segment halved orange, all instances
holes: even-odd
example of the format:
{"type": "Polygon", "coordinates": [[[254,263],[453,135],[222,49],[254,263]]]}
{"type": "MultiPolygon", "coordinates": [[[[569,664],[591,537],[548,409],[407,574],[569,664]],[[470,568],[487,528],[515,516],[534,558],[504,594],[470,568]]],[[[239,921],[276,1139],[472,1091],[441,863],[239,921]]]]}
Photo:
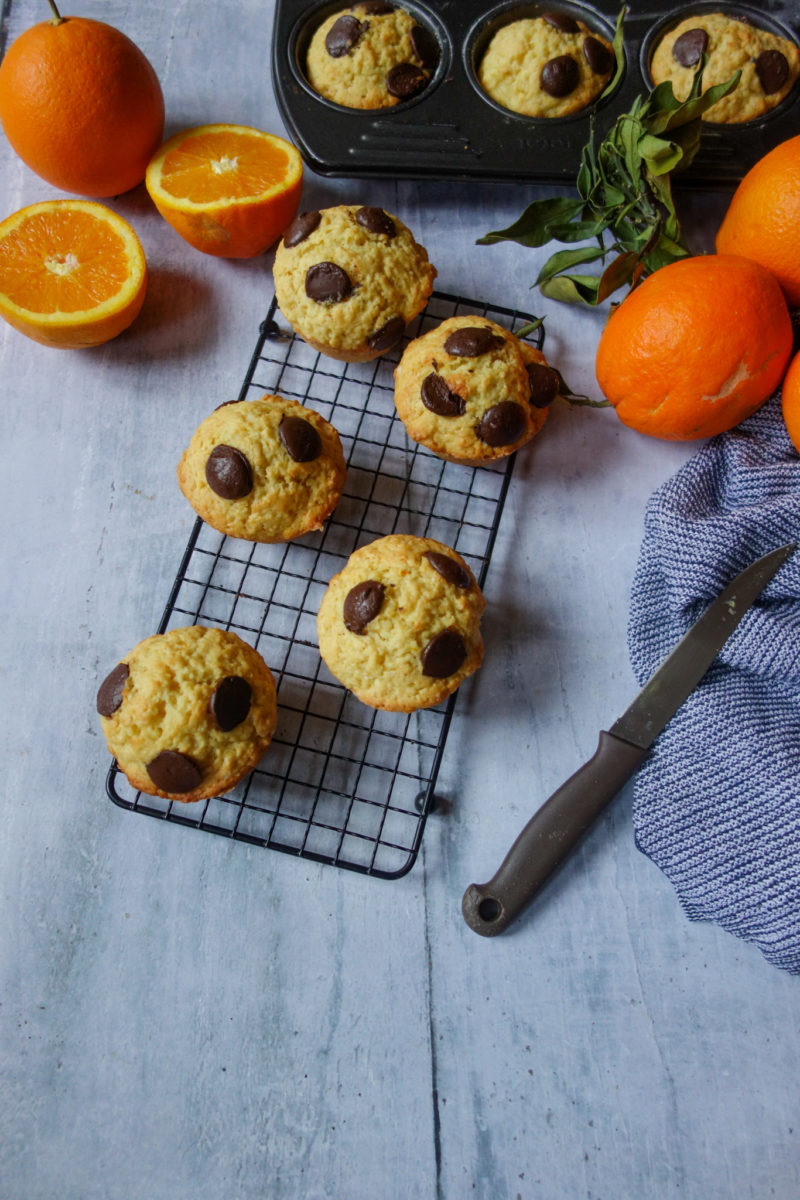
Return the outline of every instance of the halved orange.
{"type": "Polygon", "coordinates": [[[302,160],[296,147],[281,137],[248,126],[217,124],[190,128],[170,138],[152,158],[146,172],[145,185],[159,212],[190,245],[206,253],[223,257],[248,258],[262,253],[275,243],[297,213],[302,187],[302,160]]]}
{"type": "Polygon", "coordinates": [[[140,311],[144,299],[147,275],[144,253],[136,233],[126,221],[104,205],[89,200],[51,200],[29,205],[0,222],[0,315],[17,330],[40,343],[58,348],[81,348],[105,343],[128,327],[140,311]]]}

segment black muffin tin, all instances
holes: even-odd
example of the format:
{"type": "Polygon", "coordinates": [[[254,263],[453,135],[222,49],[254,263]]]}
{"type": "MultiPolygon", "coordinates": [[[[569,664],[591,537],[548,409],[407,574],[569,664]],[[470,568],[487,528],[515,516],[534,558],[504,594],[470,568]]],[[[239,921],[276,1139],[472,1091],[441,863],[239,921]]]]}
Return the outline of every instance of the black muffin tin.
{"type": "MultiPolygon", "coordinates": [[[[625,72],[613,92],[585,110],[566,118],[531,118],[512,113],[492,101],[477,83],[475,69],[492,35],[503,23],[556,10],[575,16],[611,40],[620,5],[609,3],[488,3],[484,0],[401,0],[401,5],[434,34],[442,50],[439,65],[427,88],[417,96],[386,110],[352,110],[324,100],[310,86],[303,71],[308,45],[315,28],[332,12],[347,10],[342,1],[309,4],[309,0],[276,0],[273,30],[272,61],[275,92],[287,129],[309,167],[326,176],[574,182],[593,112],[598,139],[637,96],[651,88],[647,64],[657,36],[693,13],[719,11],[743,18],[800,43],[800,4],[791,0],[769,0],[761,6],[707,2],[684,4],[670,12],[658,3],[632,3],[625,19],[625,72]]],[[[706,187],[733,185],[769,149],[800,131],[800,80],[786,99],[765,117],[733,127],[704,122],[701,147],[691,168],[680,177],[688,183],[706,187]]]]}

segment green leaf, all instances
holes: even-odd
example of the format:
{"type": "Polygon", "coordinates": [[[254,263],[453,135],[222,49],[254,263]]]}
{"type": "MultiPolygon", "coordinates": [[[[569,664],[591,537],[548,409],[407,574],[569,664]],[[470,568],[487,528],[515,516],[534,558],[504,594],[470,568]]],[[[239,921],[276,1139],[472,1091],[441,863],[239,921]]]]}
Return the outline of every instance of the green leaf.
{"type": "Polygon", "coordinates": [[[631,284],[634,271],[640,260],[640,254],[629,252],[619,256],[610,263],[603,272],[598,283],[597,303],[601,303],[620,287],[627,283],[631,284]]]}
{"type": "Polygon", "coordinates": [[[544,282],[560,272],[567,270],[580,263],[591,262],[603,258],[606,252],[604,248],[584,247],[573,250],[560,251],[553,254],[542,267],[536,280],[534,286],[539,286],[544,282]]]}
{"type": "Polygon", "coordinates": [[[614,91],[625,69],[624,40],[624,19],[628,11],[628,6],[623,4],[618,14],[615,27],[615,32],[612,43],[612,48],[615,59],[615,69],[609,81],[601,94],[601,99],[614,91]]]}
{"type": "Polygon", "coordinates": [[[548,280],[540,286],[540,292],[549,298],[569,303],[582,303],[596,306],[599,281],[597,277],[585,275],[562,275],[548,280]]]}
{"type": "Polygon", "coordinates": [[[581,212],[583,205],[581,200],[571,197],[558,197],[534,201],[527,207],[519,219],[504,230],[492,232],[477,240],[477,244],[490,244],[498,241],[509,240],[531,247],[543,246],[552,239],[549,229],[551,222],[556,221],[560,223],[571,220],[581,212]]]}

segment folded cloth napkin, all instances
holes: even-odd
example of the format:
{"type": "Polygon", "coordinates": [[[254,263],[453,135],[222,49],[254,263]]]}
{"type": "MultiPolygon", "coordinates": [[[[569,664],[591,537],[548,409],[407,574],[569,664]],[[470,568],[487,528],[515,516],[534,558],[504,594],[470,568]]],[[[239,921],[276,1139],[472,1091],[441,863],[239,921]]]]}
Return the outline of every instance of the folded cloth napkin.
{"type": "MultiPolygon", "coordinates": [[[[688,918],[713,920],[730,932],[756,944],[769,961],[793,973],[800,973],[800,549],[785,562],[734,632],[705,677],[664,730],[635,779],[633,816],[636,844],[670,878],[688,918]]],[[[778,546],[800,539],[800,458],[785,431],[778,392],[754,415],[733,430],[713,438],[650,498],[646,511],[644,536],[632,590],[628,640],[633,670],[642,685],[710,601],[750,562],[778,546]]]]}

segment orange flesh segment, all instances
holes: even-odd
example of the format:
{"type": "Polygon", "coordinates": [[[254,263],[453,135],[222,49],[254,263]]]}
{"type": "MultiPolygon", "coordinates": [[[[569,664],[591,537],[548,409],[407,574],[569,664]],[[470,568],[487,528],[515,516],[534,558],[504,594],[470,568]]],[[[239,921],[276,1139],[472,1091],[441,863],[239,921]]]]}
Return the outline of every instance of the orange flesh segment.
{"type": "Polygon", "coordinates": [[[32,215],[7,234],[0,245],[5,296],[19,307],[35,313],[71,313],[92,310],[122,290],[129,274],[128,254],[124,242],[113,229],[85,212],[56,213],[40,213],[32,215]]]}
{"type": "Polygon", "coordinates": [[[189,137],[176,148],[166,154],[161,167],[160,186],[167,193],[177,198],[199,203],[211,203],[231,198],[242,199],[259,196],[285,183],[289,166],[289,157],[285,150],[266,139],[235,133],[210,133],[189,137]]]}

